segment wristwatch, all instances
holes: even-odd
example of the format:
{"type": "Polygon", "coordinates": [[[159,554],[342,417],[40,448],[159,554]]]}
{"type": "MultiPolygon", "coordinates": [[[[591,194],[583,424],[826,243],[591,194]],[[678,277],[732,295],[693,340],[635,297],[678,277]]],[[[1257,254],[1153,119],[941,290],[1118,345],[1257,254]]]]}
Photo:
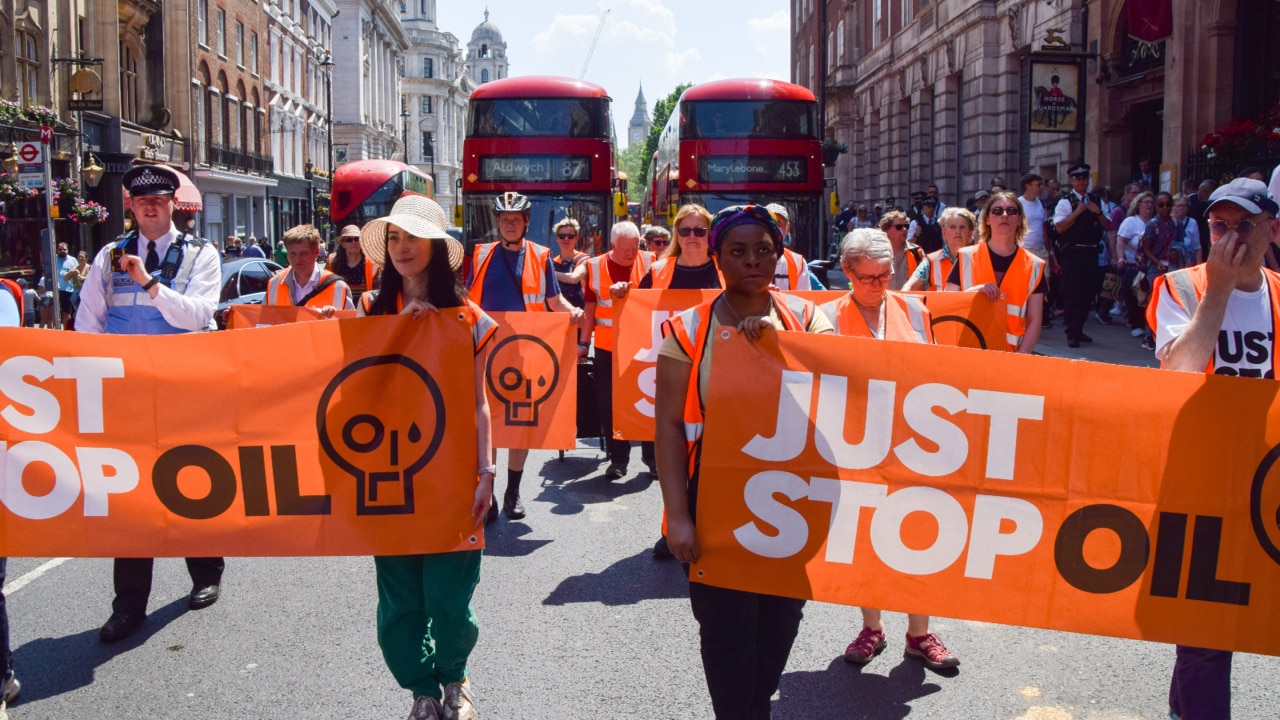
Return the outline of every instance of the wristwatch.
{"type": "Polygon", "coordinates": [[[148,282],[142,285],[142,290],[149,292],[150,289],[158,283],[158,278],[153,276],[148,282]]]}
{"type": "Polygon", "coordinates": [[[480,468],[477,473],[477,476],[485,474],[489,474],[493,478],[496,474],[496,465],[491,465],[486,467],[480,468]]]}

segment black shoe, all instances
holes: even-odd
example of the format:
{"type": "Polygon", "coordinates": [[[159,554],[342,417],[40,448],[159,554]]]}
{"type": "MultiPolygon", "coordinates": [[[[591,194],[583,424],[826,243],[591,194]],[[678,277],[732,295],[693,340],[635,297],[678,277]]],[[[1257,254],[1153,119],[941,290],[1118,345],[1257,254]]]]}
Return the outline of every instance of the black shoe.
{"type": "Polygon", "coordinates": [[[1067,344],[1069,348],[1080,348],[1080,339],[1073,337],[1067,339],[1067,344]]]}
{"type": "Polygon", "coordinates": [[[146,619],[144,615],[119,612],[114,612],[101,628],[99,634],[100,641],[104,643],[113,643],[124,639],[133,633],[142,623],[146,619]]]}
{"type": "Polygon", "coordinates": [[[5,704],[12,704],[21,692],[21,684],[14,674],[10,673],[0,684],[2,688],[2,693],[0,696],[5,704]]]}
{"type": "Polygon", "coordinates": [[[605,477],[610,480],[620,479],[626,475],[627,469],[626,463],[614,461],[616,462],[611,462],[605,473],[605,477]]]}
{"type": "Polygon", "coordinates": [[[644,461],[649,475],[654,479],[658,479],[658,470],[655,462],[651,461],[644,461]]]}
{"type": "Polygon", "coordinates": [[[526,512],[518,494],[507,493],[504,497],[503,507],[503,511],[510,520],[518,520],[522,519],[526,516],[526,512]]]}
{"type": "Polygon", "coordinates": [[[662,559],[666,559],[674,557],[669,547],[667,539],[663,534],[652,548],[652,553],[655,558],[662,559]]]}
{"type": "Polygon", "coordinates": [[[1113,321],[1108,311],[1096,311],[1095,316],[1100,324],[1109,326],[1113,325],[1113,321]]]}
{"type": "Polygon", "coordinates": [[[491,505],[486,515],[485,524],[487,525],[497,520],[499,515],[499,507],[495,493],[492,497],[491,505]]]}
{"type": "Polygon", "coordinates": [[[1086,334],[1082,333],[1077,334],[1077,338],[1080,342],[1089,343],[1093,342],[1092,338],[1086,334]]]}
{"type": "Polygon", "coordinates": [[[209,606],[215,603],[218,599],[220,595],[220,586],[217,584],[208,584],[194,587],[189,597],[188,607],[192,610],[198,610],[209,606]]]}

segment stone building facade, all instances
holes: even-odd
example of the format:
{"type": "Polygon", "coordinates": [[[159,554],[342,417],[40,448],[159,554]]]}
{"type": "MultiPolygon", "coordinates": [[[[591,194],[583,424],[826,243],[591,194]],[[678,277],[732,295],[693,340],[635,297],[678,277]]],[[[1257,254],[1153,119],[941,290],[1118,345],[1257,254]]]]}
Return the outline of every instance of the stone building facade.
{"type": "Polygon", "coordinates": [[[508,77],[507,45],[498,27],[489,20],[489,12],[486,8],[484,12],[484,21],[474,29],[468,46],[466,59],[467,71],[474,83],[478,85],[491,81],[508,77]]]}
{"type": "Polygon", "coordinates": [[[1233,116],[1244,116],[1278,100],[1274,79],[1255,90],[1237,69],[1257,60],[1259,78],[1275,78],[1280,64],[1263,27],[1279,31],[1273,5],[1256,0],[1170,0],[1174,22],[1170,37],[1144,46],[1128,37],[1124,0],[792,0],[792,80],[811,88],[822,99],[825,137],[846,144],[850,151],[839,159],[833,173],[842,198],[871,203],[893,195],[901,204],[911,193],[936,182],[944,202],[963,202],[999,177],[1012,187],[1027,170],[1064,179],[1067,166],[1082,159],[1093,165],[1099,183],[1117,186],[1130,180],[1141,156],[1166,169],[1166,179],[1179,180],[1202,136],[1233,116]],[[1093,55],[1081,60],[1082,134],[1030,132],[1028,120],[1032,84],[1029,61],[1032,54],[1058,51],[1093,55]]]}
{"type": "Polygon", "coordinates": [[[628,126],[628,143],[643,143],[648,136],[652,121],[647,110],[647,102],[643,94],[643,89],[641,84],[635,103],[635,108],[628,126]]]}
{"type": "Polygon", "coordinates": [[[333,22],[333,56],[337,59],[332,70],[334,89],[333,125],[335,164],[366,159],[402,157],[404,150],[401,126],[400,77],[403,55],[408,48],[408,39],[399,20],[400,1],[394,0],[338,0],[338,15],[333,22]]]}

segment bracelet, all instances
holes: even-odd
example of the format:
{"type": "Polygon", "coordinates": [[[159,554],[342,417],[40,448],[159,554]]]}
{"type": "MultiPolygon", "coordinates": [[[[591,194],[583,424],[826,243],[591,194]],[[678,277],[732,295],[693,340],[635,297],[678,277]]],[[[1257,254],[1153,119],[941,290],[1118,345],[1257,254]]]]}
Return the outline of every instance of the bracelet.
{"type": "Polygon", "coordinates": [[[149,281],[141,286],[143,291],[149,291],[154,286],[158,283],[158,278],[153,276],[149,281]]]}
{"type": "Polygon", "coordinates": [[[487,474],[492,477],[496,475],[496,465],[491,465],[486,467],[480,468],[477,473],[477,476],[487,474]]]}

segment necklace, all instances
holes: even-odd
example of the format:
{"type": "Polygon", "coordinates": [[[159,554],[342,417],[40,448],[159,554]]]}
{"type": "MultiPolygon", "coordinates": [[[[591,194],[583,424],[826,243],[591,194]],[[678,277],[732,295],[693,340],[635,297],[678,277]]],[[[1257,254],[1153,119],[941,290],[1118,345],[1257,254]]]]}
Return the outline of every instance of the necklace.
{"type": "MultiPolygon", "coordinates": [[[[735,325],[741,324],[742,318],[733,306],[727,295],[722,295],[721,300],[725,306],[734,317],[735,325]]],[[[769,298],[769,304],[765,312],[766,316],[770,314],[773,308],[773,299],[771,295],[769,298]]]]}

